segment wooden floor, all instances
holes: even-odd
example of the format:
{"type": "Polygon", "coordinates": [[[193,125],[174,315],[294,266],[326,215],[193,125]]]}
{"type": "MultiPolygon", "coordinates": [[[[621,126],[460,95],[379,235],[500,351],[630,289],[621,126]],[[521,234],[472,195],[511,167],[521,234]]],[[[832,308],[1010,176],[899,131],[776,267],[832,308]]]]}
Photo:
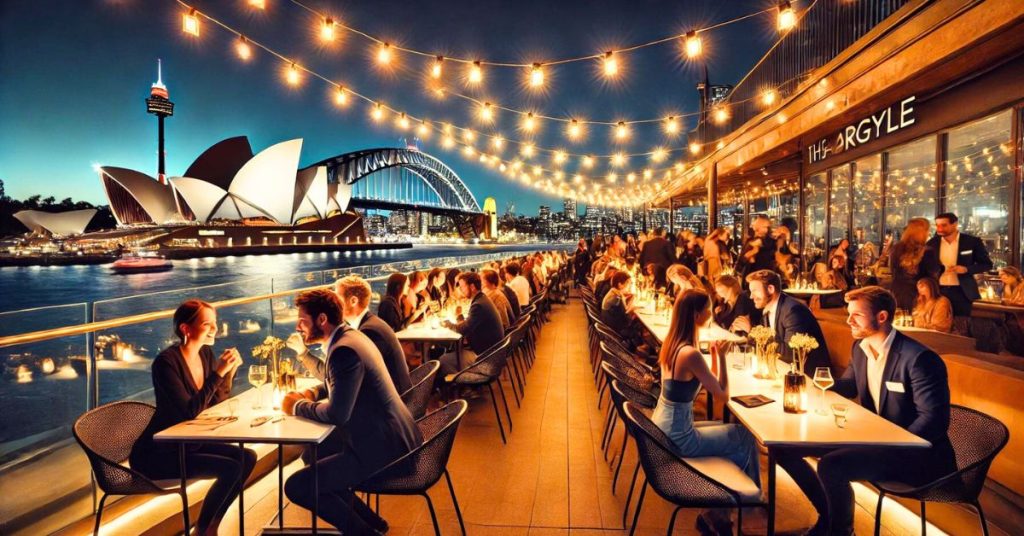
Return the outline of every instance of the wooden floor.
{"type": "MultiPolygon", "coordinates": [[[[625,534],[622,523],[623,506],[636,456],[634,445],[628,446],[623,473],[616,490],[612,489],[613,466],[606,460],[600,446],[604,412],[597,409],[597,395],[587,355],[587,325],[581,302],[573,298],[568,305],[556,305],[549,323],[544,326],[538,345],[538,358],[527,378],[526,395],[518,409],[506,384],[514,424],[507,446],[501,442],[490,401],[486,397],[472,400],[470,410],[461,424],[449,466],[469,535],[504,535],[625,534]]],[[[434,534],[426,503],[420,497],[382,497],[381,510],[395,536],[434,534]]],[[[813,510],[782,470],[779,471],[778,527],[781,534],[797,534],[814,522],[813,510]]],[[[256,534],[277,513],[276,471],[246,492],[246,534],[256,534]]],[[[638,535],[665,534],[672,507],[649,491],[639,522],[638,535]]],[[[460,531],[444,480],[429,493],[439,514],[442,534],[457,536],[460,531]]],[[[871,534],[873,501],[858,502],[856,531],[861,534],[871,534]]],[[[294,504],[286,508],[285,525],[308,525],[309,513],[294,504]]],[[[694,534],[695,511],[682,511],[677,522],[675,534],[694,534]]],[[[765,533],[764,515],[758,512],[744,518],[744,533],[765,533]]],[[[918,533],[915,519],[896,520],[893,531],[883,528],[886,534],[918,533]]],[[[239,534],[235,507],[221,526],[220,535],[239,534]]],[[[620,426],[613,442],[616,452],[622,439],[620,426]]],[[[288,473],[297,469],[299,461],[285,468],[288,473]]],[[[939,530],[930,529],[928,534],[942,534],[939,530]]]]}

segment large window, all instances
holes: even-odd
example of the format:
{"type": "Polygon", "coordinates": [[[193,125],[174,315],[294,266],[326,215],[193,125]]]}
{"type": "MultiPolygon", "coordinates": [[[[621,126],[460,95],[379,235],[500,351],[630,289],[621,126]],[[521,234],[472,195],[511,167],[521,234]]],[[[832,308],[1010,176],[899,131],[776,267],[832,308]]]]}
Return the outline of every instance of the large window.
{"type": "Polygon", "coordinates": [[[829,226],[829,248],[835,247],[843,238],[849,238],[850,196],[850,165],[844,165],[831,170],[831,186],[829,198],[830,221],[829,226]]]}
{"type": "Polygon", "coordinates": [[[717,217],[718,227],[728,229],[732,237],[732,245],[734,250],[733,254],[738,254],[739,249],[742,245],[744,236],[743,219],[744,221],[744,207],[745,203],[741,198],[738,200],[734,200],[719,206],[717,217]]]}
{"type": "Polygon", "coordinates": [[[1012,109],[951,130],[948,135],[948,150],[946,164],[945,208],[958,215],[962,232],[982,237],[996,265],[1004,265],[1009,262],[1011,253],[1008,222],[1013,180],[1013,149],[1011,141],[1012,109]]]}
{"type": "Polygon", "coordinates": [[[805,186],[805,217],[806,235],[803,245],[803,255],[807,266],[811,266],[823,256],[826,248],[826,174],[820,173],[807,178],[805,186]]]}
{"type": "Polygon", "coordinates": [[[932,222],[936,214],[936,176],[935,172],[936,138],[929,137],[894,148],[888,152],[888,170],[886,182],[885,208],[885,233],[897,240],[909,219],[922,216],[932,222]]]}
{"type": "Polygon", "coordinates": [[[871,265],[881,252],[882,244],[881,221],[881,183],[882,163],[881,155],[873,155],[854,162],[852,203],[853,211],[852,220],[853,224],[852,233],[853,246],[856,250],[855,263],[858,268],[871,265]]]}

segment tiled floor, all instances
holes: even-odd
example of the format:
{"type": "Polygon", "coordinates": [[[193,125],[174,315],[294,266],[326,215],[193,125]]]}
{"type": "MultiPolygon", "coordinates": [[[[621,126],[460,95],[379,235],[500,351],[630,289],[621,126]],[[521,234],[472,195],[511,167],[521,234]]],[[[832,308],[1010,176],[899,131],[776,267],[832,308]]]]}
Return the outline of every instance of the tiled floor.
{"type": "MultiPolygon", "coordinates": [[[[636,454],[633,444],[627,450],[623,474],[614,493],[611,486],[614,467],[606,460],[600,446],[604,414],[596,407],[597,394],[587,355],[587,326],[581,303],[574,299],[567,305],[556,305],[550,322],[544,326],[538,345],[538,358],[527,378],[526,395],[518,409],[506,384],[514,424],[507,445],[502,445],[488,398],[474,399],[460,428],[449,466],[469,534],[485,536],[512,535],[623,535],[622,511],[636,454]]],[[[395,536],[434,534],[425,501],[418,497],[382,497],[381,510],[395,536]]],[[[809,504],[780,469],[778,520],[779,533],[792,534],[814,522],[809,504]]],[[[277,508],[276,475],[272,473],[272,485],[266,481],[247,492],[246,534],[256,534],[260,525],[268,523],[277,508]]],[[[673,507],[648,491],[637,533],[645,535],[664,534],[673,507]]],[[[459,535],[459,528],[444,481],[429,492],[437,509],[443,534],[459,535]]],[[[682,511],[676,523],[676,534],[694,534],[695,511],[682,511]]],[[[745,517],[744,532],[764,534],[764,516],[759,511],[745,517]]],[[[286,525],[308,524],[308,513],[295,505],[286,508],[286,525]]],[[[858,509],[858,533],[871,534],[871,521],[862,507],[858,509]]],[[[220,530],[223,535],[237,534],[238,528],[230,514],[220,530]]],[[[615,453],[621,441],[621,425],[613,441],[615,453]]]]}

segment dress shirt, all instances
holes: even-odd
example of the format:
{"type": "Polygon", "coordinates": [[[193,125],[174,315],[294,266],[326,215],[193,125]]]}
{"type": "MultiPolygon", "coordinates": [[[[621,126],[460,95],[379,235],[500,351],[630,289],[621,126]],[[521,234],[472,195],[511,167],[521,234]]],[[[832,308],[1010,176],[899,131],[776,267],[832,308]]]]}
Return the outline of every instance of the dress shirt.
{"type": "Polygon", "coordinates": [[[777,310],[780,299],[781,298],[777,296],[774,301],[767,305],[764,309],[762,315],[765,322],[767,326],[774,330],[775,328],[775,314],[777,310]]]}
{"type": "Polygon", "coordinates": [[[529,282],[521,275],[517,275],[506,284],[515,291],[521,307],[528,305],[530,297],[530,289],[529,282]]]}
{"type": "MultiPolygon", "coordinates": [[[[951,243],[944,237],[940,237],[940,261],[942,265],[948,269],[958,264],[960,232],[957,232],[956,236],[951,243]]],[[[940,286],[959,286],[959,280],[957,274],[946,269],[940,276],[940,286]]]]}
{"type": "Polygon", "coordinates": [[[364,319],[369,311],[369,307],[365,307],[362,312],[353,319],[351,321],[347,320],[346,321],[351,327],[358,330],[364,319]]]}
{"type": "Polygon", "coordinates": [[[884,372],[888,356],[890,350],[897,331],[895,328],[891,328],[889,334],[884,341],[879,354],[875,352],[866,339],[860,341],[860,345],[865,354],[868,358],[866,364],[866,383],[875,405],[876,412],[880,413],[881,409],[880,398],[884,372]]]}

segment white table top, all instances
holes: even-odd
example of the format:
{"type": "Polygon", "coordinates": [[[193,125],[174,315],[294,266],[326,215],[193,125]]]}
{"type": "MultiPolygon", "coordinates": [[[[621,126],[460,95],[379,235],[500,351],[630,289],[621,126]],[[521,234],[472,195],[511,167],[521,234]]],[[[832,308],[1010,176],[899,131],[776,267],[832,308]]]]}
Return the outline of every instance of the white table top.
{"type": "Polygon", "coordinates": [[[836,289],[784,289],[784,292],[788,294],[800,296],[827,295],[838,293],[843,291],[836,289]]]}
{"type": "Polygon", "coordinates": [[[728,406],[737,419],[763,443],[768,446],[793,446],[812,447],[819,446],[833,448],[858,446],[929,447],[930,443],[872,412],[852,400],[847,399],[832,391],[825,392],[828,415],[818,415],[815,410],[820,402],[820,393],[808,377],[807,382],[808,412],[801,414],[792,414],[783,412],[783,389],[781,380],[773,381],[754,378],[752,370],[739,370],[735,367],[742,362],[742,354],[733,353],[728,356],[729,397],[758,394],[772,398],[774,402],[755,408],[748,408],[730,400],[728,406]],[[839,428],[835,423],[830,407],[834,403],[844,403],[848,408],[846,428],[839,428]]]}
{"type": "MultiPolygon", "coordinates": [[[[335,426],[295,416],[286,416],[272,409],[272,388],[268,385],[261,386],[263,407],[259,411],[252,408],[257,399],[255,389],[249,389],[234,397],[238,402],[236,414],[238,420],[225,424],[211,424],[188,421],[173,426],[154,435],[154,440],[161,442],[218,443],[233,443],[320,444],[334,430],[335,426]],[[267,422],[258,426],[249,426],[254,419],[261,416],[284,417],[279,422],[267,422]]],[[[224,401],[204,411],[199,418],[225,416],[230,414],[229,401],[224,401]]],[[[298,389],[304,389],[320,383],[316,380],[311,378],[297,378],[298,389]]]]}
{"type": "MultiPolygon", "coordinates": [[[[651,331],[659,341],[663,341],[667,335],[669,330],[669,320],[662,314],[644,312],[648,310],[637,308],[636,315],[650,332],[651,331]]],[[[713,322],[709,327],[701,330],[700,335],[701,342],[712,342],[716,341],[737,342],[745,342],[746,338],[732,333],[713,322]]]]}
{"type": "Polygon", "coordinates": [[[457,332],[444,326],[434,327],[426,322],[419,322],[411,325],[395,334],[400,341],[414,342],[418,341],[441,342],[449,342],[461,340],[462,336],[457,332]]]}

